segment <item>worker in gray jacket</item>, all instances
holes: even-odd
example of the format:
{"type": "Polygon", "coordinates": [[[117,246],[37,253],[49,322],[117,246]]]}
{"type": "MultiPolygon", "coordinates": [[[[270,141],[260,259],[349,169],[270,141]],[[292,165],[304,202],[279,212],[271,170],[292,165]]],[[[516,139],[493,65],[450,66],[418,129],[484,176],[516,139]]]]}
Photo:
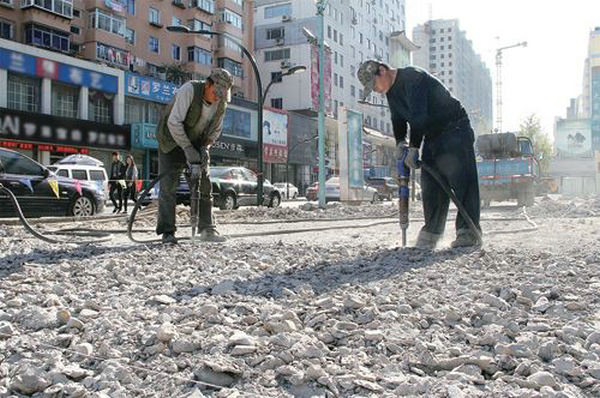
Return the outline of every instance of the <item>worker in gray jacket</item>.
{"type": "Polygon", "coordinates": [[[182,171],[187,168],[190,174],[184,174],[191,189],[193,181],[200,180],[200,197],[198,209],[198,229],[201,241],[222,242],[226,239],[218,234],[212,212],[212,188],[209,176],[209,167],[210,161],[209,150],[221,134],[223,120],[233,82],[231,74],[226,69],[216,68],[205,81],[189,81],[180,87],[171,103],[167,106],[162,116],[157,129],[157,137],[159,149],[159,173],[168,173],[160,182],[159,209],[156,233],[162,235],[162,243],[177,243],[175,236],[176,227],[175,222],[176,191],[182,171]]]}
{"type": "MultiPolygon", "coordinates": [[[[414,169],[420,168],[419,151],[422,143],[421,160],[431,169],[437,172],[453,190],[480,233],[480,207],[478,177],[474,152],[474,134],[467,114],[463,106],[437,78],[420,68],[410,67],[395,69],[377,60],[369,60],[362,63],[356,75],[365,88],[364,95],[365,99],[373,91],[386,95],[389,106],[396,142],[399,147],[404,146],[409,125],[410,137],[408,155],[405,161],[406,165],[414,169]]],[[[425,249],[431,249],[435,247],[444,232],[449,206],[449,197],[433,177],[424,171],[421,175],[422,196],[425,224],[419,234],[416,246],[425,249]]],[[[452,242],[452,247],[476,246],[481,244],[478,235],[471,230],[463,214],[458,213],[456,220],[456,240],[452,242]]]]}

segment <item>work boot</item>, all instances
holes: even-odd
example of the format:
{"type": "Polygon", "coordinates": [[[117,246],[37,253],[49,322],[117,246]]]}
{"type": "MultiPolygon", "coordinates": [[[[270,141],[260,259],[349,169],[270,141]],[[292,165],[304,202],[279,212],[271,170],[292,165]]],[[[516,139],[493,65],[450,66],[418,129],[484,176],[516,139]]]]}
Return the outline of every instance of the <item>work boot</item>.
{"type": "Polygon", "coordinates": [[[437,243],[441,237],[441,234],[436,234],[421,230],[419,233],[415,247],[416,248],[424,250],[432,250],[436,247],[437,243]]]}
{"type": "Polygon", "coordinates": [[[457,238],[451,244],[451,248],[469,247],[473,247],[482,245],[478,238],[471,230],[467,229],[462,229],[457,231],[457,238]]]}
{"type": "Polygon", "coordinates": [[[162,243],[165,244],[177,244],[178,242],[176,238],[174,233],[163,233],[162,238],[162,243]]]}
{"type": "Polygon", "coordinates": [[[212,229],[206,229],[201,232],[199,240],[205,242],[221,243],[227,241],[226,237],[220,235],[216,230],[212,229]]]}

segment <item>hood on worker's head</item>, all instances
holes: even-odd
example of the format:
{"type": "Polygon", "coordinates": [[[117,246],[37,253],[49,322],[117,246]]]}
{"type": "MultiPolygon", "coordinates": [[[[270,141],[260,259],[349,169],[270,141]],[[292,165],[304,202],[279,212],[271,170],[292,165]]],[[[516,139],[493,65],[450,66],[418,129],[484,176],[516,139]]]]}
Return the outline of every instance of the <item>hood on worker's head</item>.
{"type": "Polygon", "coordinates": [[[364,88],[363,93],[363,98],[359,99],[362,101],[365,101],[367,97],[371,94],[374,88],[375,82],[375,77],[379,70],[380,62],[376,60],[367,60],[362,63],[359,68],[357,72],[357,77],[359,81],[360,81],[364,88]]]}
{"type": "Polygon", "coordinates": [[[231,89],[233,85],[233,78],[230,72],[225,69],[220,68],[213,69],[209,78],[215,86],[215,94],[221,99],[223,99],[230,103],[231,100],[231,89]]]}

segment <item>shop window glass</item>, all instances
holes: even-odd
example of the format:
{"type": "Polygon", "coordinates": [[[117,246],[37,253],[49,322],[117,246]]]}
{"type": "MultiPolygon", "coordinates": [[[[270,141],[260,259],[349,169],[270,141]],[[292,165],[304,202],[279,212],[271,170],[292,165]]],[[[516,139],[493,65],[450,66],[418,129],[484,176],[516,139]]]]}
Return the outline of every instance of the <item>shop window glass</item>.
{"type": "Polygon", "coordinates": [[[63,117],[74,118],[78,118],[79,92],[79,88],[55,82],[52,82],[52,115],[63,117]]]}
{"type": "Polygon", "coordinates": [[[7,102],[8,108],[24,111],[35,112],[40,112],[41,88],[41,83],[40,79],[35,79],[13,74],[8,74],[8,91],[7,102]]]}

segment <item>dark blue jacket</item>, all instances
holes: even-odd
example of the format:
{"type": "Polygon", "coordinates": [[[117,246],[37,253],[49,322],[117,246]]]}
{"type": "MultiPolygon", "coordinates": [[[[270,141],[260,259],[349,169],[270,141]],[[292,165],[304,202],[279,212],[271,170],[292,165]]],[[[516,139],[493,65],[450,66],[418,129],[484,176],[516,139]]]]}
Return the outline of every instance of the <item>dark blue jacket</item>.
{"type": "Polygon", "coordinates": [[[435,138],[454,125],[463,121],[468,124],[468,116],[458,99],[454,98],[445,86],[436,78],[423,69],[413,67],[397,68],[397,75],[394,83],[387,93],[387,98],[390,110],[395,138],[397,143],[404,142],[407,132],[407,122],[410,126],[410,146],[419,148],[424,137],[431,139],[435,138]]]}

